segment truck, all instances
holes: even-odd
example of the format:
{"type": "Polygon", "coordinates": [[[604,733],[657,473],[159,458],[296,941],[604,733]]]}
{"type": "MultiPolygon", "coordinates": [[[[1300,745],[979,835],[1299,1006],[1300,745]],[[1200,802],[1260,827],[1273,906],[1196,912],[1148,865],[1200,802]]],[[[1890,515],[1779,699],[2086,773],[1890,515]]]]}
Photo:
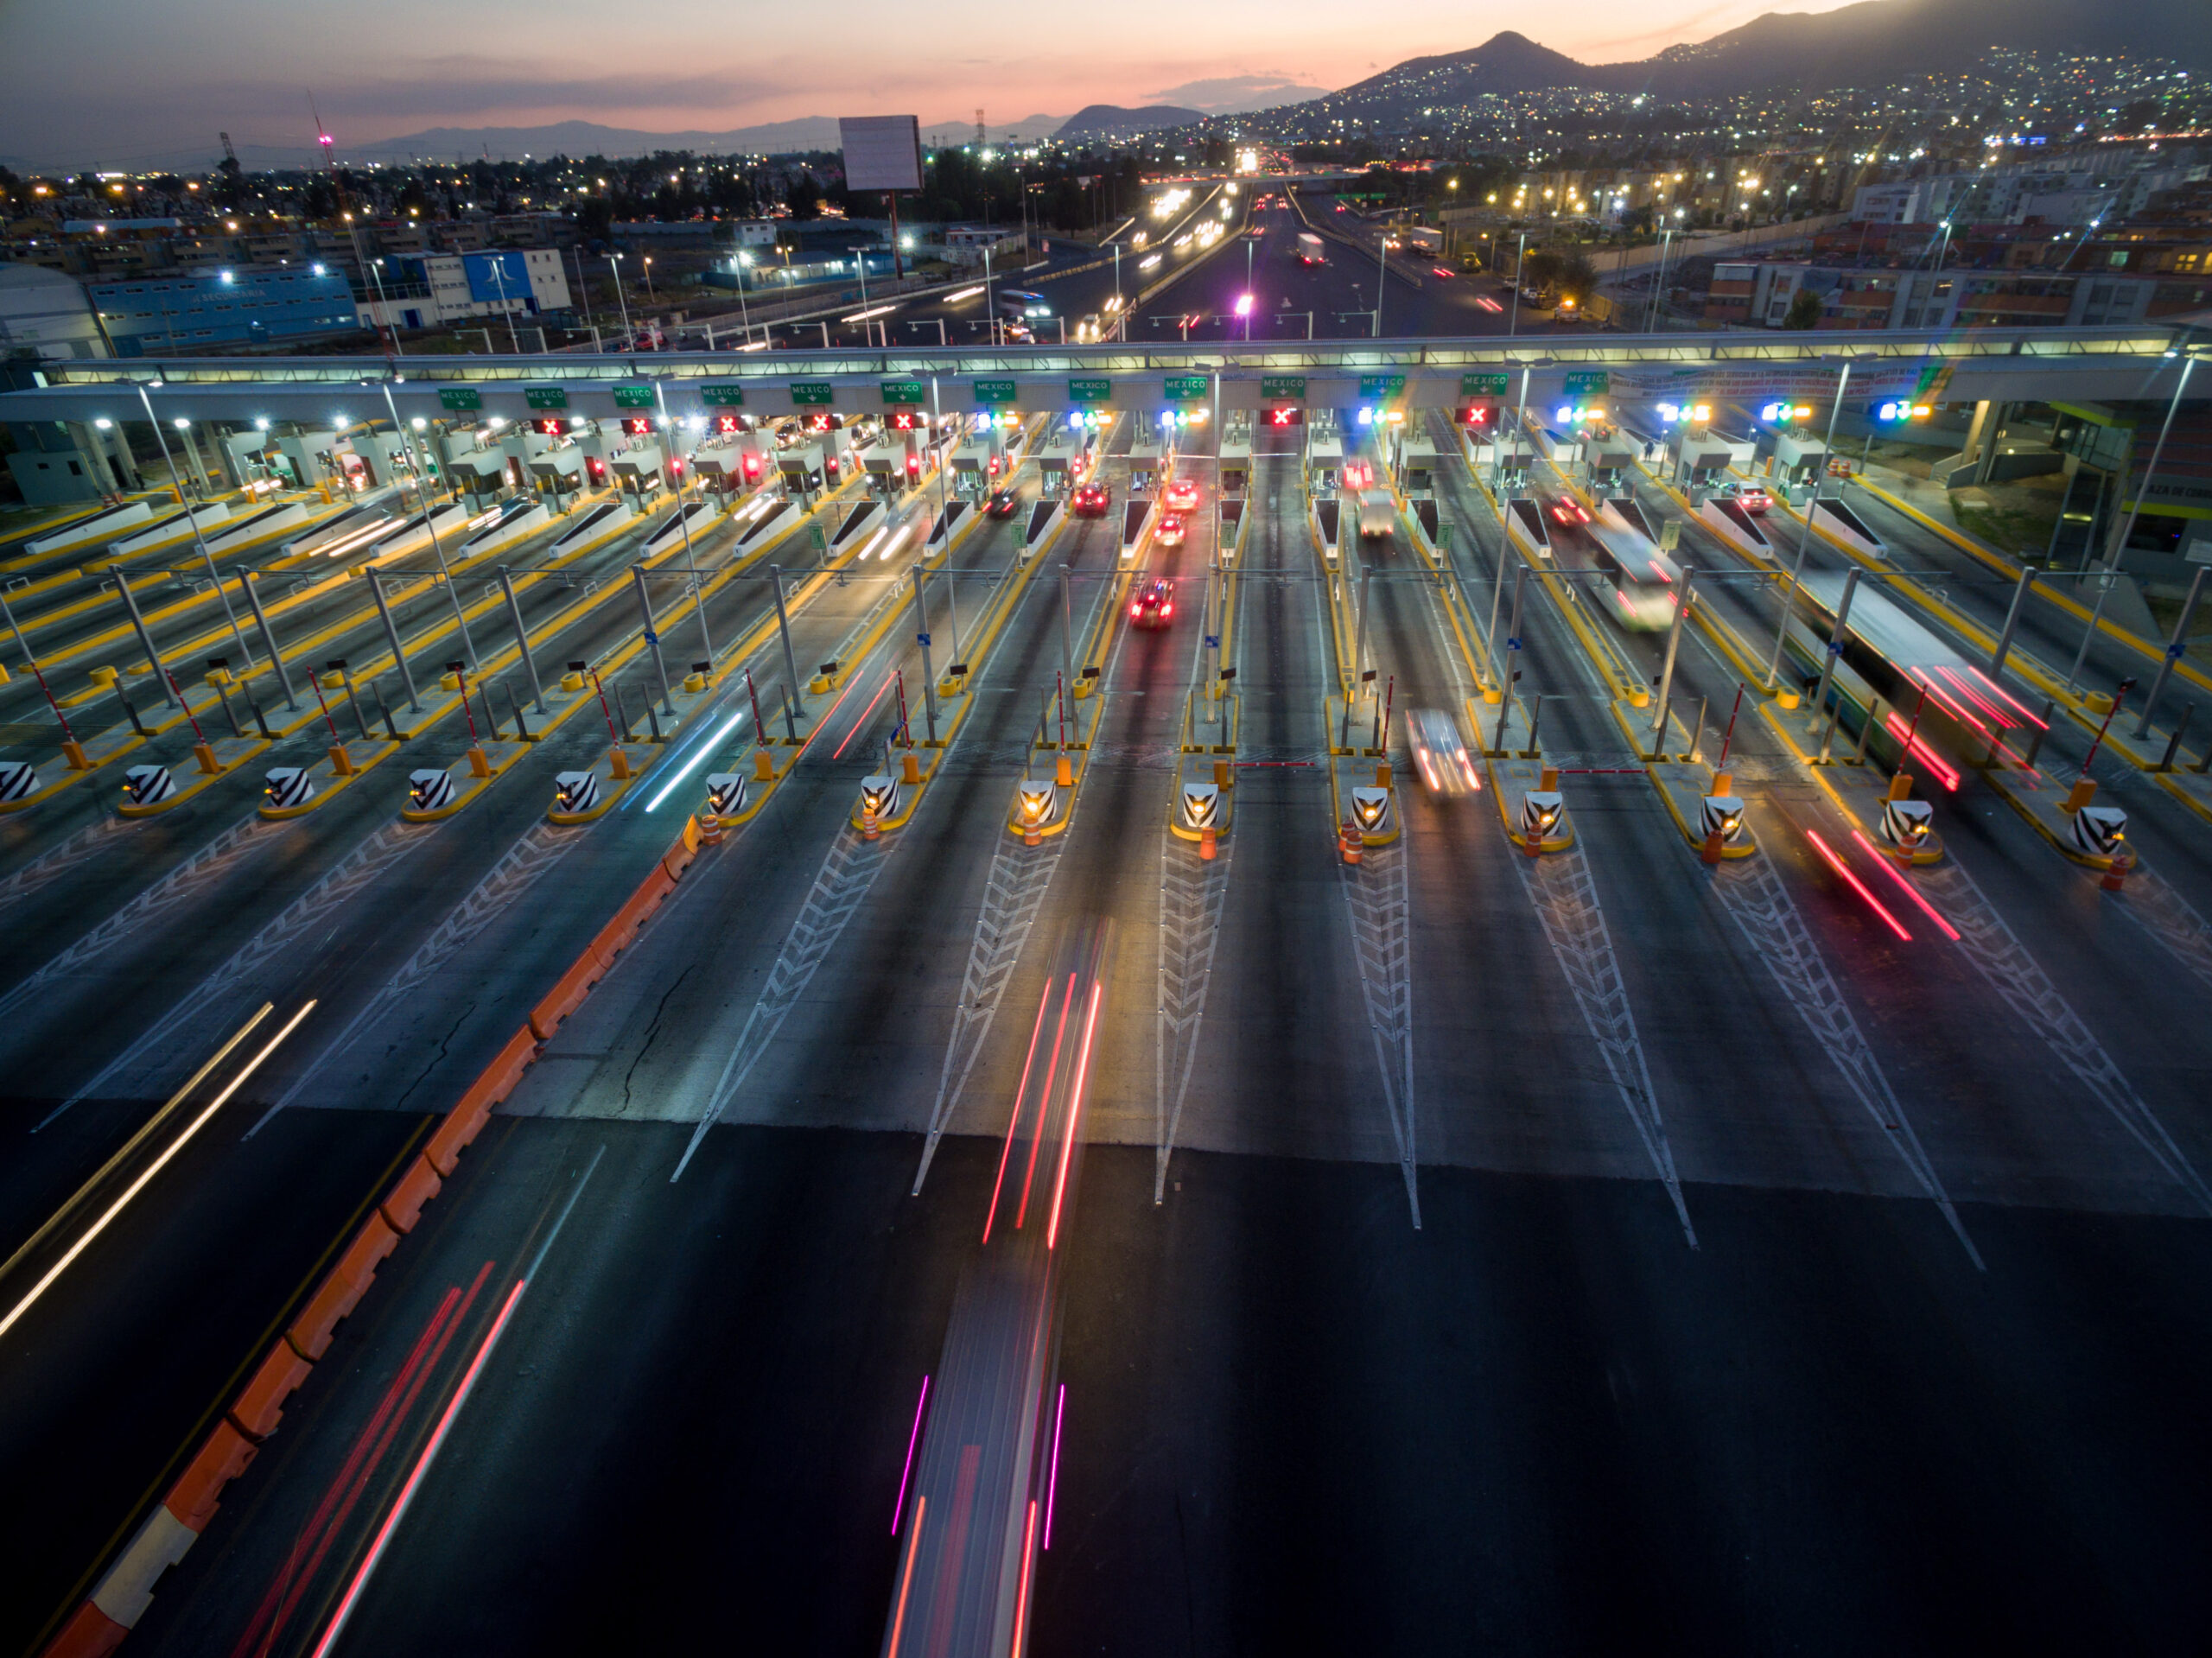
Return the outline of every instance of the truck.
{"type": "Polygon", "coordinates": [[[1443,232],[1439,229],[1418,226],[1405,232],[1407,245],[1410,248],[1434,257],[1440,257],[1443,248],[1443,232]]]}
{"type": "Polygon", "coordinates": [[[1300,232],[1296,238],[1296,250],[1299,261],[1302,265],[1318,265],[1324,263],[1324,249],[1321,238],[1313,232],[1300,232]]]}
{"type": "Polygon", "coordinates": [[[1363,538],[1390,537],[1395,531],[1396,515],[1393,498],[1388,490],[1374,488],[1362,492],[1358,497],[1358,532],[1363,538]]]}

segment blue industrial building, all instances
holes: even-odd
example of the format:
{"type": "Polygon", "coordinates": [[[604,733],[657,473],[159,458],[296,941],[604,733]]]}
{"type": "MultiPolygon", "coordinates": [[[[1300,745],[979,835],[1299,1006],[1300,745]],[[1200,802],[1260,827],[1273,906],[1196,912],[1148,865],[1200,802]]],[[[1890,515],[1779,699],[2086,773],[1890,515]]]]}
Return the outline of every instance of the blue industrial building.
{"type": "Polygon", "coordinates": [[[353,331],[362,326],[347,278],[334,267],[316,265],[272,270],[252,267],[86,284],[116,353],[123,358],[264,342],[353,331]]]}

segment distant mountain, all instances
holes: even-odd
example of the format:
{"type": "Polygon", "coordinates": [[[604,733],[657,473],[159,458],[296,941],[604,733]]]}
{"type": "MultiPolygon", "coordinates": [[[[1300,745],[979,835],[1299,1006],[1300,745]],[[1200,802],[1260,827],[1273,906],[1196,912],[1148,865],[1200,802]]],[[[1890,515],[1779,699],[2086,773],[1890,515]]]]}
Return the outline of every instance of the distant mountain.
{"type": "Polygon", "coordinates": [[[2175,59],[2192,67],[2212,67],[2212,8],[2197,0],[2009,0],[2000,8],[1982,0],[1864,0],[1824,14],[1770,13],[1703,42],[1674,46],[1645,60],[1586,66],[1509,30],[1468,51],[1410,60],[1323,98],[1267,111],[1272,125],[1354,118],[1387,127],[1409,122],[1423,109],[1466,103],[1483,94],[1574,88],[1688,100],[1779,87],[1816,89],[1879,86],[1913,73],[1961,72],[1994,46],[2054,54],[2072,52],[2175,59]]]}
{"type": "Polygon", "coordinates": [[[1133,108],[1106,105],[1092,105],[1077,112],[1059,128],[1054,136],[1065,141],[1123,139],[1136,135],[1191,124],[1205,118],[1205,111],[1169,105],[1158,105],[1133,108]]]}

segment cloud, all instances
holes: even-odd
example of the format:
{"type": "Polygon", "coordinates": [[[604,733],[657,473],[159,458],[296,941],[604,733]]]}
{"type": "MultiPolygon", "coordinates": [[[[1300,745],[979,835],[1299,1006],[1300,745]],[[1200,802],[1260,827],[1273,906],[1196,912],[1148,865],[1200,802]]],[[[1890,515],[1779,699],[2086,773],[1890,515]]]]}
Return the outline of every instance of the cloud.
{"type": "Polygon", "coordinates": [[[1300,101],[1323,95],[1325,89],[1303,86],[1281,74],[1247,75],[1201,79],[1144,95],[1150,100],[1198,110],[1209,114],[1236,113],[1300,101]]]}

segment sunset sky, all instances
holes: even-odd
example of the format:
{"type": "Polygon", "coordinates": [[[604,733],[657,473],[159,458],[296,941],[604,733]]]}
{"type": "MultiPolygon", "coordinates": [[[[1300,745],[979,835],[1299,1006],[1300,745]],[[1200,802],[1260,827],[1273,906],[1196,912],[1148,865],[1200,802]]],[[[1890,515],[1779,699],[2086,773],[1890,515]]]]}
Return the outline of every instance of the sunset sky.
{"type": "Polygon", "coordinates": [[[969,118],[980,105],[994,122],[1073,111],[1089,103],[1228,105],[1243,91],[1281,84],[1336,88],[1410,56],[1469,48],[1508,26],[1586,62],[1639,59],[1670,43],[1707,39],[1767,10],[1828,11],[1842,1],[1596,0],[1544,15],[1471,8],[1463,22],[1425,9],[1382,30],[1354,21],[1376,12],[1332,0],[1220,0],[1202,8],[1166,0],[1128,0],[1103,13],[1052,13],[963,0],[924,6],[607,5],[601,0],[391,0],[346,5],[309,0],[277,7],[251,0],[0,0],[0,60],[9,66],[0,116],[0,157],[44,164],[127,166],[213,143],[219,129],[245,148],[311,143],[310,91],[340,148],[438,126],[518,126],[573,118],[652,130],[721,130],[810,115],[912,111],[926,123],[969,118]],[[1048,47],[1056,16],[1067,27],[1067,45],[1048,47]]]}

